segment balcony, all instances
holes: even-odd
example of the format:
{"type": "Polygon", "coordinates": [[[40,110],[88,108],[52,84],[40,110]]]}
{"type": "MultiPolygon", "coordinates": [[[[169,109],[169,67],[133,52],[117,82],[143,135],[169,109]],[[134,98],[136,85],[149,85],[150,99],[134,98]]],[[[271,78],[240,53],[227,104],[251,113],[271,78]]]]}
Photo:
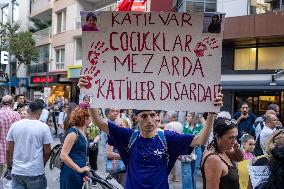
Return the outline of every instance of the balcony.
{"type": "Polygon", "coordinates": [[[31,6],[31,12],[30,17],[36,18],[38,19],[47,21],[52,19],[52,14],[53,0],[33,0],[31,6]]]}
{"type": "Polygon", "coordinates": [[[42,45],[51,43],[51,39],[52,29],[50,26],[49,28],[47,28],[43,30],[38,31],[33,34],[33,39],[35,40],[36,44],[36,46],[40,46],[42,45]]]}

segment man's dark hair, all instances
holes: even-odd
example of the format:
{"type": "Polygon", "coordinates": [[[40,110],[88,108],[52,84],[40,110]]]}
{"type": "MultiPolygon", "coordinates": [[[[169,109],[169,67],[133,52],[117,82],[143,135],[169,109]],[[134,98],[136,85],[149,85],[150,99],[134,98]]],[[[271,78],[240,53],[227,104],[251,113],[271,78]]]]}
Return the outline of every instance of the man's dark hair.
{"type": "Polygon", "coordinates": [[[249,105],[249,103],[245,101],[244,101],[240,103],[240,109],[243,105],[247,104],[245,105],[249,105]]]}
{"type": "Polygon", "coordinates": [[[17,94],[17,99],[22,96],[22,97],[26,97],[25,96],[24,94],[19,94],[18,96],[17,94]]]}
{"type": "Polygon", "coordinates": [[[29,110],[32,112],[37,112],[35,111],[41,110],[45,108],[45,105],[43,101],[44,100],[38,99],[34,101],[29,104],[29,110]]]}

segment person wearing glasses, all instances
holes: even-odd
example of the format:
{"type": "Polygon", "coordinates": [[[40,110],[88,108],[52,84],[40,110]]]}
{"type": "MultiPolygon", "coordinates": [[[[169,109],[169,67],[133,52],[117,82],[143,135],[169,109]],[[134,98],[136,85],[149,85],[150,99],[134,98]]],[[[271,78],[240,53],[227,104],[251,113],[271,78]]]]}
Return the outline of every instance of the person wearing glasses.
{"type": "Polygon", "coordinates": [[[204,189],[239,189],[239,177],[237,168],[235,162],[243,161],[243,155],[241,151],[237,142],[238,131],[237,128],[237,121],[233,119],[231,120],[224,118],[218,118],[214,121],[213,134],[213,141],[207,146],[207,150],[204,152],[203,157],[202,167],[203,185],[204,189]]]}
{"type": "Polygon", "coordinates": [[[267,143],[270,137],[276,129],[276,125],[277,126],[279,121],[277,117],[276,116],[276,115],[271,114],[267,114],[265,122],[265,125],[260,134],[260,141],[261,147],[263,150],[264,154],[266,153],[265,150],[265,149],[267,145],[267,143]]]}
{"type": "MultiPolygon", "coordinates": [[[[163,131],[163,139],[159,138],[161,137],[157,130],[158,126],[156,116],[156,112],[152,110],[135,110],[134,113],[136,115],[139,128],[139,132],[134,135],[136,135],[135,140],[131,141],[131,145],[129,145],[132,138],[134,131],[130,129],[120,127],[113,122],[109,121],[106,122],[100,115],[98,109],[94,108],[90,108],[89,110],[92,121],[103,131],[109,135],[112,139],[115,147],[118,151],[126,167],[126,174],[125,189],[139,188],[150,189],[169,189],[168,176],[174,164],[180,155],[187,155],[191,153],[193,148],[207,143],[210,134],[213,126],[214,115],[211,113],[208,115],[206,125],[199,135],[196,136],[192,135],[180,134],[170,131],[163,131]]],[[[222,106],[222,94],[218,94],[213,103],[217,106],[222,106]]],[[[79,81],[78,86],[81,88],[88,84],[88,80],[83,76],[79,81]]]]}

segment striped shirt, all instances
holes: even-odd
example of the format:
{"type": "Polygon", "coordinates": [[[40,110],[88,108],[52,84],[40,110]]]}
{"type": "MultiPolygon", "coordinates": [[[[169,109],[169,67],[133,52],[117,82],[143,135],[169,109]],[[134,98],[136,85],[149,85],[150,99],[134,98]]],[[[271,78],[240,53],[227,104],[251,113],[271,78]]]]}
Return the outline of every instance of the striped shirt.
{"type": "Polygon", "coordinates": [[[0,164],[6,164],[6,144],[7,146],[6,137],[9,129],[13,123],[19,121],[21,118],[20,114],[18,112],[14,111],[9,107],[2,107],[0,110],[0,164]]]}

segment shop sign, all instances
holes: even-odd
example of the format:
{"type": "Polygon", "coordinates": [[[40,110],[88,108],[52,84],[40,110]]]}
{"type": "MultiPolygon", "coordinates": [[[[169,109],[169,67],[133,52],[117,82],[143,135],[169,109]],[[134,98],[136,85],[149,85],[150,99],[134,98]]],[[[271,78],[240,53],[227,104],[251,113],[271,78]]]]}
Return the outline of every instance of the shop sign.
{"type": "Polygon", "coordinates": [[[51,84],[49,83],[54,83],[58,82],[58,76],[50,75],[52,76],[48,76],[48,81],[46,76],[31,76],[31,78],[30,83],[33,84],[43,84],[47,83],[51,84]]]}

